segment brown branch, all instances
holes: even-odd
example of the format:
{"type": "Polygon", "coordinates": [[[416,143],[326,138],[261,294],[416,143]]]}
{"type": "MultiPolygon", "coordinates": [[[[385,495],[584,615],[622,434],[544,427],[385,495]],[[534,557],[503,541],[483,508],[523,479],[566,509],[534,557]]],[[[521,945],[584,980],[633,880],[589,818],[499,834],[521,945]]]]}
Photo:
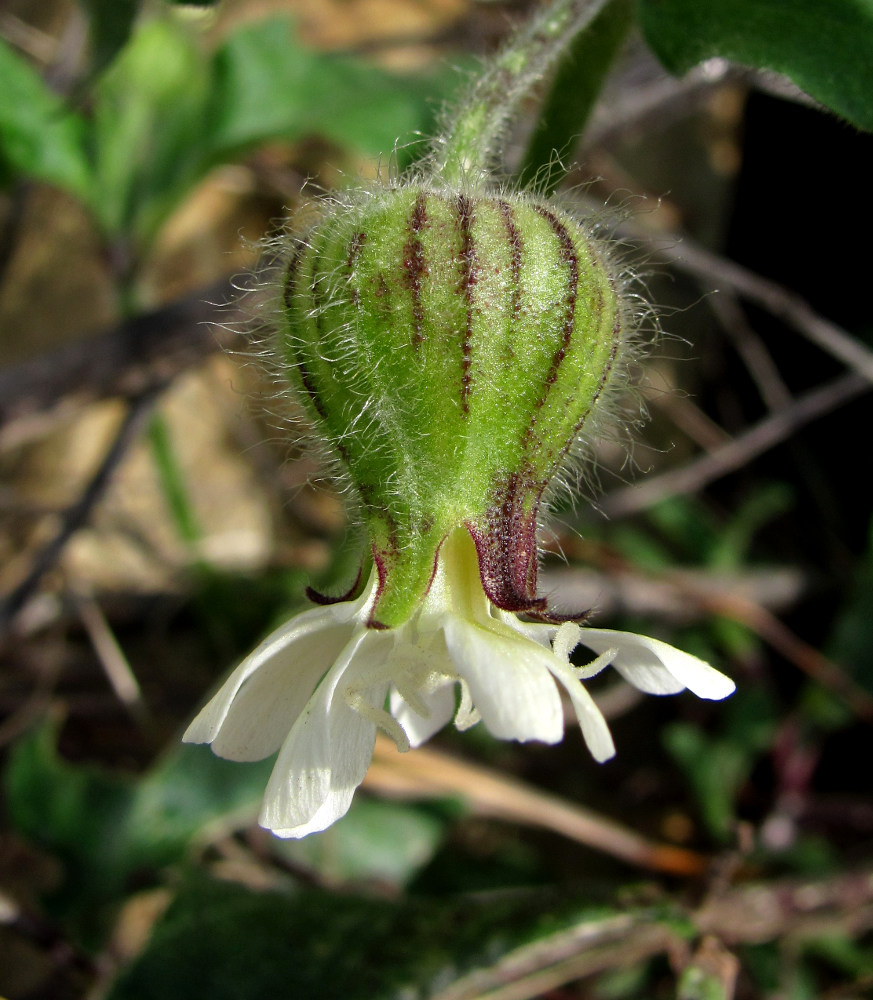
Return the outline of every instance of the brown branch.
{"type": "Polygon", "coordinates": [[[115,470],[126,454],[140,429],[162,387],[153,385],[148,390],[132,400],[121,424],[101,463],[85,487],[79,499],[63,513],[59,530],[36,556],[28,574],[0,604],[0,639],[5,634],[17,613],[35,592],[44,576],[55,566],[70,538],[88,522],[94,508],[106,492],[115,470]]]}
{"type": "Polygon", "coordinates": [[[750,461],[789,438],[797,430],[821,416],[847,403],[871,389],[871,382],[864,376],[851,372],[797,397],[791,405],[765,418],[726,444],[693,460],[684,466],[650,477],[643,483],[622,488],[606,495],[598,505],[608,517],[615,519],[642,511],[669,497],[697,492],[713,481],[742,467],[750,461]]]}
{"type": "Polygon", "coordinates": [[[229,278],[152,312],[142,314],[109,331],[74,343],[36,358],[0,370],[0,446],[8,446],[27,438],[30,423],[66,404],[80,405],[85,402],[115,396],[137,397],[157,385],[166,384],[176,375],[220,348],[233,346],[237,336],[225,328],[240,319],[239,308],[213,303],[228,303],[235,293],[229,278]]]}
{"type": "Polygon", "coordinates": [[[694,596],[704,608],[744,625],[809,677],[833,693],[857,716],[869,724],[873,724],[873,697],[839,666],[803,640],[780,620],[763,607],[738,595],[711,595],[699,594],[694,596]]]}
{"type": "Polygon", "coordinates": [[[419,748],[409,754],[399,754],[389,739],[380,736],[377,741],[372,765],[365,779],[365,786],[383,793],[410,797],[458,796],[465,800],[477,814],[550,830],[638,867],[684,876],[697,875],[704,871],[708,863],[706,856],[668,844],[655,843],[609,818],[533,788],[522,782],[478,765],[459,760],[435,750],[419,748]]]}
{"type": "MultiPolygon", "coordinates": [[[[726,258],[716,254],[681,236],[663,235],[658,238],[665,241],[656,252],[679,269],[694,276],[703,287],[717,293],[719,284],[728,285],[747,301],[753,302],[784,322],[810,341],[869,381],[873,383],[873,351],[841,327],[817,313],[802,296],[726,258]]],[[[646,230],[647,239],[651,239],[652,233],[646,230]]]]}

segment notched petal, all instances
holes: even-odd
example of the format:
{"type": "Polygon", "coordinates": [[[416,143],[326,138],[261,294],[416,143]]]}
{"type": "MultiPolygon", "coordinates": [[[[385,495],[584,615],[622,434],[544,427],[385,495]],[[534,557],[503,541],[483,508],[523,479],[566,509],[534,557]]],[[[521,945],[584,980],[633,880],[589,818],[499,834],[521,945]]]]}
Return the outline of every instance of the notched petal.
{"type": "Polygon", "coordinates": [[[674,694],[686,688],[699,697],[710,700],[721,700],[734,692],[736,686],[732,680],[701,659],[654,638],[619,631],[583,628],[578,641],[599,654],[611,648],[616,651],[611,663],[628,682],[646,693],[659,694],[674,694]]]}

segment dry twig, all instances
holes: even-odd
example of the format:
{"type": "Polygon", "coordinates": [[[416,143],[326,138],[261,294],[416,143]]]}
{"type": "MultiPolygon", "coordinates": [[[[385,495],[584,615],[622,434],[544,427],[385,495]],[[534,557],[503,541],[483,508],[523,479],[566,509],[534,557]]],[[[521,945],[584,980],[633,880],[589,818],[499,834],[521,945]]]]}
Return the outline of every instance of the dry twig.
{"type": "Polygon", "coordinates": [[[652,842],[608,818],[528,786],[524,783],[483,767],[459,760],[432,749],[417,748],[412,754],[400,755],[390,740],[380,737],[377,741],[373,762],[365,780],[365,785],[384,793],[409,797],[457,796],[463,798],[477,814],[547,829],[642,868],[686,876],[701,874],[709,863],[704,856],[683,848],[652,842]]]}
{"type": "Polygon", "coordinates": [[[711,482],[742,467],[750,461],[786,440],[800,428],[871,390],[871,383],[865,376],[851,372],[798,397],[787,407],[766,417],[726,444],[693,460],[684,466],[650,477],[642,484],[625,487],[606,495],[598,504],[604,513],[612,519],[628,516],[646,509],[671,496],[696,493],[711,482]]]}
{"type": "Polygon", "coordinates": [[[108,488],[115,470],[128,452],[161,389],[158,385],[154,386],[132,400],[123,420],[101,463],[87,484],[78,500],[63,513],[60,527],[54,537],[35,557],[29,573],[0,604],[0,638],[8,630],[15,616],[37,589],[42,579],[57,563],[68,541],[89,519],[93,510],[108,488]]]}

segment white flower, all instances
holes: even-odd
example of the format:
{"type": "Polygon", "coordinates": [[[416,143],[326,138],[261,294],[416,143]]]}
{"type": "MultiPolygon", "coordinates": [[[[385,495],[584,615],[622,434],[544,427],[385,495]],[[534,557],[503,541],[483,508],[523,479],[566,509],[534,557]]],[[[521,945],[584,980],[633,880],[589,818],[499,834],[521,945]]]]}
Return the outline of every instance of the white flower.
{"type": "Polygon", "coordinates": [[[616,753],[605,719],[581,682],[611,664],[633,685],[647,693],[670,694],[688,688],[702,698],[722,699],[734,690],[733,682],[701,660],[657,640],[627,633],[576,626],[527,623],[491,604],[482,588],[475,549],[466,529],[458,529],[443,543],[433,583],[421,607],[406,624],[388,631],[366,627],[376,588],[375,578],[359,599],[304,611],[267,638],[236,670],[191,724],[182,738],[189,743],[209,743],[217,755],[237,761],[258,760],[280,750],[264,799],[259,823],[282,837],[299,837],[324,829],[345,814],[369,766],[378,728],[390,735],[401,750],[419,745],[452,719],[461,730],[481,721],[496,738],[557,743],[563,736],[563,715],[559,687],[567,691],[591,754],[602,762],[616,753]],[[580,643],[599,655],[585,668],[569,663],[569,654],[580,643]]]}

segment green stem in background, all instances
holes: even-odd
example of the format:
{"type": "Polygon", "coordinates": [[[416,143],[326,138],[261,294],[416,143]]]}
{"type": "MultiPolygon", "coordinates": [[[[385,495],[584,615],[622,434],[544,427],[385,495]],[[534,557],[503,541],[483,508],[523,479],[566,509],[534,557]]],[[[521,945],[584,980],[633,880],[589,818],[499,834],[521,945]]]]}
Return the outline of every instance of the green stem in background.
{"type": "Polygon", "coordinates": [[[451,185],[458,185],[469,179],[475,180],[488,173],[499,153],[499,147],[511,122],[533,87],[561,58],[576,36],[600,13],[608,0],[552,0],[517,33],[504,50],[493,59],[473,85],[457,112],[444,121],[432,157],[432,170],[451,185]]]}
{"type": "Polygon", "coordinates": [[[177,534],[189,554],[191,571],[195,584],[195,605],[215,648],[224,655],[230,655],[235,648],[231,630],[228,626],[227,596],[220,574],[201,554],[201,544],[203,536],[185,480],[183,471],[166,420],[157,411],[151,419],[148,429],[148,439],[155,464],[159,484],[177,534]]]}
{"type": "Polygon", "coordinates": [[[196,518],[176,452],[172,442],[166,422],[160,414],[156,413],[151,419],[148,430],[148,436],[160,484],[179,538],[196,558],[197,547],[202,537],[202,532],[196,518]]]}
{"type": "Polygon", "coordinates": [[[577,34],[561,58],[518,170],[518,177],[523,186],[533,184],[541,194],[551,194],[561,179],[561,172],[550,168],[554,163],[555,157],[569,151],[578,137],[582,134],[600,93],[605,79],[628,34],[633,21],[633,0],[611,0],[585,30],[577,34]]]}

